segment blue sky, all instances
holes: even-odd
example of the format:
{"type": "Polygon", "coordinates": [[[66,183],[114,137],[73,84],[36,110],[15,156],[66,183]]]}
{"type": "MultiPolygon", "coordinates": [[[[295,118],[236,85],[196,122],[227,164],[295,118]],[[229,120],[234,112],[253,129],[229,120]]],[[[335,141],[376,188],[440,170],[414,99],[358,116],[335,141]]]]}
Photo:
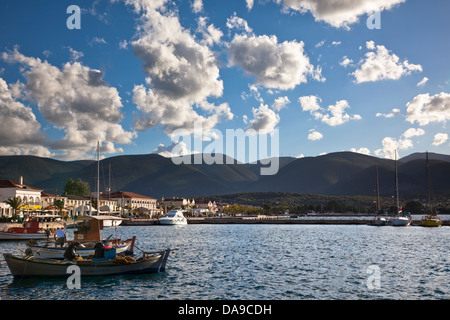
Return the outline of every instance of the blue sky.
{"type": "Polygon", "coordinates": [[[224,133],[228,129],[255,129],[264,134],[279,130],[279,155],[297,157],[342,151],[355,151],[383,158],[393,158],[396,148],[401,158],[411,153],[428,151],[449,154],[450,144],[447,122],[450,118],[450,19],[450,3],[445,0],[369,0],[335,2],[315,0],[237,0],[227,1],[205,0],[158,0],[34,1],[2,1],[0,13],[0,120],[4,124],[0,130],[0,154],[30,154],[66,160],[94,158],[96,142],[100,140],[102,157],[159,152],[166,156],[170,154],[174,130],[183,129],[192,132],[194,122],[201,122],[205,131],[203,147],[209,144],[214,129],[224,133]],[[71,4],[81,8],[81,29],[68,29],[66,22],[71,15],[65,11],[71,4]],[[379,10],[381,29],[369,29],[366,22],[374,10],[379,10]]]}

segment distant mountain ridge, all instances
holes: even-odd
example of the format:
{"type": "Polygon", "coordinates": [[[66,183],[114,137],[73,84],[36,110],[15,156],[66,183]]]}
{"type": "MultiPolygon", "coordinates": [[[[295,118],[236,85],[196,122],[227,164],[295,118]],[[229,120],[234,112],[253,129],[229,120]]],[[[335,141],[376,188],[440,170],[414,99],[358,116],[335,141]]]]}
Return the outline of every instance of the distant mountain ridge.
{"type": "MultiPolygon", "coordinates": [[[[104,192],[109,185],[113,191],[129,191],[157,198],[163,197],[167,198],[177,196],[189,197],[216,194],[225,194],[247,192],[284,192],[331,195],[375,195],[377,165],[379,172],[380,192],[382,196],[394,196],[395,186],[394,161],[351,152],[337,152],[321,156],[300,158],[284,157],[280,158],[280,167],[278,173],[272,176],[260,176],[260,169],[263,165],[259,162],[255,164],[241,163],[235,161],[231,164],[193,164],[174,164],[171,159],[155,154],[114,156],[100,161],[100,190],[104,192]]],[[[97,161],[63,161],[32,156],[0,156],[0,179],[18,180],[20,176],[24,176],[24,183],[43,189],[47,192],[61,194],[67,180],[80,178],[90,184],[92,192],[96,189],[97,161]]],[[[426,194],[426,176],[425,153],[415,153],[403,158],[398,161],[400,198],[413,197],[424,198],[426,194]]],[[[433,194],[448,197],[450,193],[450,155],[429,153],[433,194]]]]}

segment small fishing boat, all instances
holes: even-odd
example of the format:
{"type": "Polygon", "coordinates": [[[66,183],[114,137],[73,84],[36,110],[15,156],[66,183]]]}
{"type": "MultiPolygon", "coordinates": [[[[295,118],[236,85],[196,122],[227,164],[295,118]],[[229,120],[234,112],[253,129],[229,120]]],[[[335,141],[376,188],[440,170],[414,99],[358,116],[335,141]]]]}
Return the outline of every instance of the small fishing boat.
{"type": "Polygon", "coordinates": [[[159,219],[160,224],[165,225],[187,225],[187,220],[184,216],[181,210],[171,210],[163,217],[159,219]]]}
{"type": "Polygon", "coordinates": [[[112,216],[81,216],[83,217],[78,217],[74,232],[74,241],[66,241],[62,247],[57,247],[55,242],[47,242],[38,245],[33,243],[30,243],[29,247],[36,258],[47,259],[64,259],[64,253],[68,245],[75,241],[77,241],[83,244],[84,248],[80,249],[78,253],[83,257],[87,257],[93,254],[95,250],[94,248],[97,242],[104,242],[116,250],[117,254],[118,254],[128,251],[132,252],[134,247],[135,237],[126,240],[116,239],[101,239],[101,230],[103,230],[103,221],[116,219],[120,221],[122,219],[112,216]]]}
{"type": "Polygon", "coordinates": [[[131,257],[117,257],[109,260],[103,259],[60,260],[48,259],[37,259],[31,256],[18,256],[7,253],[4,254],[4,258],[9,268],[11,273],[15,278],[34,277],[68,277],[71,272],[68,272],[68,268],[74,265],[80,267],[80,277],[91,276],[105,276],[129,274],[141,274],[159,272],[165,271],[166,262],[171,251],[171,249],[161,251],[144,253],[142,257],[137,260],[131,257]]]}
{"type": "Polygon", "coordinates": [[[49,238],[51,234],[49,230],[43,230],[39,225],[39,221],[30,220],[32,221],[26,221],[23,225],[23,227],[11,227],[7,229],[0,232],[0,240],[18,240],[45,239],[49,238]]]}

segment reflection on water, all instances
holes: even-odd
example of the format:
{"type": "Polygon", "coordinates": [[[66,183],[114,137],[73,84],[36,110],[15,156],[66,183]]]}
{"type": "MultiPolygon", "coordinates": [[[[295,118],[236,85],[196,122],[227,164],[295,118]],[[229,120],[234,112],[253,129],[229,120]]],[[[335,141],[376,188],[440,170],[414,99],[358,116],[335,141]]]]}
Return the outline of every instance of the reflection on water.
{"type": "MultiPolygon", "coordinates": [[[[188,225],[179,227],[163,226],[131,227],[118,227],[117,234],[124,239],[136,235],[138,247],[148,251],[169,248],[180,249],[169,256],[166,272],[157,274],[108,277],[82,278],[81,290],[67,289],[65,279],[13,279],[3,259],[0,266],[0,298],[5,299],[216,299],[239,299],[243,300],[274,299],[450,299],[450,262],[448,248],[450,227],[433,228],[411,227],[402,228],[388,227],[316,225],[188,225]],[[379,287],[375,289],[368,288],[369,266],[377,266],[380,271],[379,287]]],[[[0,253],[8,252],[19,253],[19,249],[25,246],[24,242],[0,242],[0,253]]],[[[104,238],[115,233],[114,227],[103,230],[104,238]]]]}

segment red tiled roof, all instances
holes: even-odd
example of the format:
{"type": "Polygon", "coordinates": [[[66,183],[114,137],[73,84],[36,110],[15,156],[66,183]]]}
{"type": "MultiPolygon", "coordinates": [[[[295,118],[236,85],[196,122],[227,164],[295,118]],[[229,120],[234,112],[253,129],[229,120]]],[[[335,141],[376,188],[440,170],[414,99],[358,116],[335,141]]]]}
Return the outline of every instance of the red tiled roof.
{"type": "Polygon", "coordinates": [[[117,191],[119,192],[115,192],[108,194],[102,194],[101,197],[104,198],[140,198],[156,200],[156,199],[146,196],[131,192],[117,191]]]}
{"type": "Polygon", "coordinates": [[[0,180],[0,188],[8,188],[27,189],[31,189],[39,191],[42,191],[43,189],[36,188],[28,185],[23,184],[21,185],[20,183],[10,180],[0,180]]]}

